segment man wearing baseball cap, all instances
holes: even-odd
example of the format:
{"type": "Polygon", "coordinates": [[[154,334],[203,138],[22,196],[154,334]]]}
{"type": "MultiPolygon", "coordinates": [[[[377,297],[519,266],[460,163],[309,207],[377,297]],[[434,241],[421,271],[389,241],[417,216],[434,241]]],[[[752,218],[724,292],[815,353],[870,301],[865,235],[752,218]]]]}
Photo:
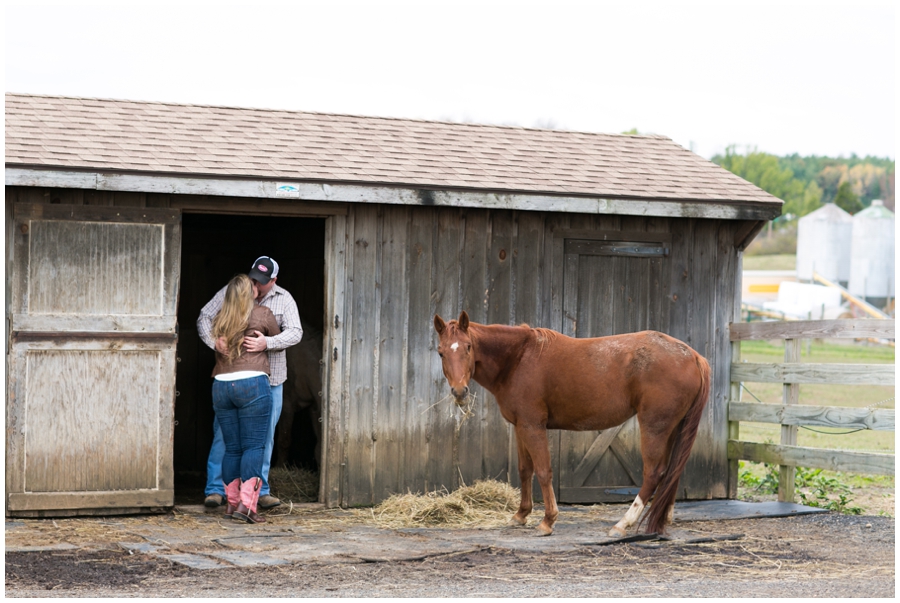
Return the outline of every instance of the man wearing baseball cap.
{"type": "MultiPolygon", "coordinates": [[[[286,348],[299,343],[303,333],[297,306],[291,294],[276,284],[279,271],[278,262],[267,256],[261,256],[254,261],[248,276],[258,284],[257,303],[267,307],[272,311],[281,329],[281,334],[268,338],[258,331],[252,337],[245,337],[243,347],[249,352],[268,351],[271,374],[269,380],[273,398],[272,412],[267,437],[262,472],[263,483],[258,501],[259,507],[264,509],[281,505],[280,500],[270,494],[268,479],[276,426],[281,413],[283,398],[283,385],[287,378],[286,348]]],[[[214,438],[208,460],[205,506],[214,507],[224,504],[225,492],[221,466],[225,451],[224,441],[218,424],[214,420],[214,438]]],[[[212,349],[221,346],[220,351],[225,350],[224,342],[214,340],[212,333],[212,323],[222,306],[227,286],[223,287],[202,309],[197,322],[198,332],[204,343],[212,349]]]]}

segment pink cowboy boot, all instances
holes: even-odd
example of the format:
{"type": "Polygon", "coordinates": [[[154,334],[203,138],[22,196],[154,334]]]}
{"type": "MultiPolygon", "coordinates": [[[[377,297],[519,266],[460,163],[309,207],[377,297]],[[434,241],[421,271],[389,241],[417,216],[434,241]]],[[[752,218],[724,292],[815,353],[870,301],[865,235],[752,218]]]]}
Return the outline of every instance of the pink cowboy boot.
{"type": "Polygon", "coordinates": [[[242,484],[240,488],[240,503],[233,513],[232,518],[236,520],[243,520],[249,523],[262,523],[267,522],[265,518],[257,514],[257,506],[262,480],[258,477],[254,477],[242,484]]]}
{"type": "Polygon", "coordinates": [[[239,478],[237,478],[230,483],[226,485],[225,489],[227,501],[226,505],[225,514],[225,518],[232,518],[234,512],[238,507],[240,503],[241,482],[239,478]]]}

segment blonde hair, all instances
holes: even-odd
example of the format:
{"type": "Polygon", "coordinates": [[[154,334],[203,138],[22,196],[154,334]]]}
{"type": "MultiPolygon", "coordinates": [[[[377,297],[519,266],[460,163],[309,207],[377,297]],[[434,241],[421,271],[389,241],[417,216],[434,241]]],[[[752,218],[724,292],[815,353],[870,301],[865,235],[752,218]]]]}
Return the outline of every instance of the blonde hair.
{"type": "Polygon", "coordinates": [[[239,274],[228,283],[222,307],[213,321],[213,338],[225,337],[227,344],[226,362],[230,364],[240,357],[242,351],[241,347],[245,332],[249,324],[249,318],[255,303],[251,279],[245,274],[239,274]]]}

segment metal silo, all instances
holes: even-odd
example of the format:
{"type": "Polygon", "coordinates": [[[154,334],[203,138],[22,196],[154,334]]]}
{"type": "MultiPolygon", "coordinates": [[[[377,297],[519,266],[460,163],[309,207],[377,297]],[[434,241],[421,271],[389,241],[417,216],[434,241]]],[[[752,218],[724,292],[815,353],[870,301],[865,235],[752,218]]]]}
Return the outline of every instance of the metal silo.
{"type": "Polygon", "coordinates": [[[874,199],[870,207],[858,213],[853,217],[850,278],[848,288],[851,294],[864,298],[877,307],[883,307],[889,299],[894,297],[895,286],[894,263],[894,214],[884,206],[882,201],[874,199]]]}
{"type": "Polygon", "coordinates": [[[806,282],[812,281],[814,271],[831,281],[837,282],[846,287],[850,277],[851,261],[851,241],[853,225],[853,219],[851,215],[833,203],[828,203],[819,209],[799,219],[798,228],[796,269],[798,280],[806,282]]]}

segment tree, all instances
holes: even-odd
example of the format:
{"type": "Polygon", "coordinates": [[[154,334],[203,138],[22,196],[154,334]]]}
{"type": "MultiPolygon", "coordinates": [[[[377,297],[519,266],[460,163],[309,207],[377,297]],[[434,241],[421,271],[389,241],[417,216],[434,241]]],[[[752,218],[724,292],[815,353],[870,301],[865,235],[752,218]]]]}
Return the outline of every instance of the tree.
{"type": "Polygon", "coordinates": [[[839,185],[834,201],[836,205],[851,214],[853,214],[863,209],[863,206],[858,196],[853,192],[851,182],[845,181],[839,185]]]}
{"type": "MultiPolygon", "coordinates": [[[[822,206],[822,191],[815,181],[810,181],[804,190],[802,202],[797,209],[791,208],[791,212],[798,216],[804,216],[816,210],[822,206]]],[[[787,213],[787,206],[784,211],[787,213]]]]}
{"type": "Polygon", "coordinates": [[[718,155],[713,157],[712,161],[784,201],[783,214],[791,213],[797,215],[803,215],[802,211],[806,203],[804,194],[807,187],[804,182],[794,178],[793,172],[789,169],[780,167],[778,157],[765,153],[760,152],[755,149],[749,150],[746,155],[741,155],[735,152],[735,144],[728,147],[724,156],[718,155]]]}

